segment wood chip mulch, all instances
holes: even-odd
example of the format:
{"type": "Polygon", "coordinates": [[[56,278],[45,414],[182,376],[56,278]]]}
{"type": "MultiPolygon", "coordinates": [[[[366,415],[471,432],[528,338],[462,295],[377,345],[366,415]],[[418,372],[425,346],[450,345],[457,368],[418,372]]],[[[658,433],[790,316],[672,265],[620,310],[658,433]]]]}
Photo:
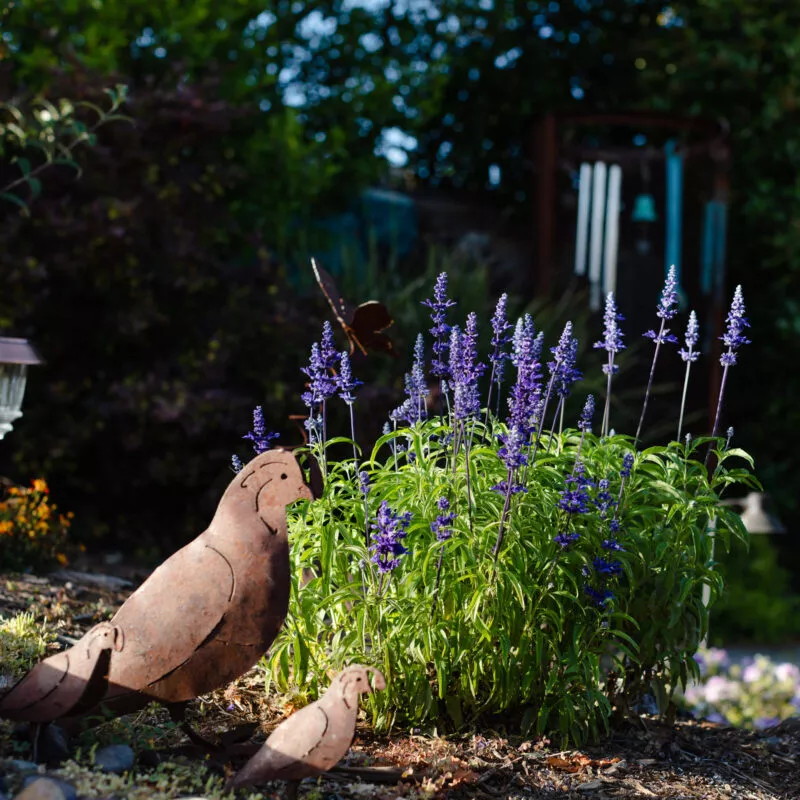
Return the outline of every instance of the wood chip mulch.
{"type": "MultiPolygon", "coordinates": [[[[608,741],[581,749],[557,752],[546,739],[528,740],[500,731],[485,731],[464,736],[438,737],[398,731],[387,737],[375,735],[367,728],[360,729],[353,748],[340,771],[324,778],[320,788],[326,796],[396,800],[403,798],[521,798],[533,800],[631,798],[661,798],[668,800],[800,800],[800,719],[787,720],[778,727],[757,733],[704,722],[684,721],[668,727],[654,718],[642,717],[637,725],[615,733],[608,741]]],[[[111,616],[145,574],[126,573],[126,580],[78,571],[61,571],[46,577],[0,575],[0,617],[30,609],[57,634],[56,649],[70,645],[91,626],[111,616]]],[[[258,721],[266,732],[287,712],[273,700],[263,699],[263,681],[255,671],[229,687],[203,699],[202,711],[196,711],[206,729],[221,730],[246,721],[258,721]]]]}

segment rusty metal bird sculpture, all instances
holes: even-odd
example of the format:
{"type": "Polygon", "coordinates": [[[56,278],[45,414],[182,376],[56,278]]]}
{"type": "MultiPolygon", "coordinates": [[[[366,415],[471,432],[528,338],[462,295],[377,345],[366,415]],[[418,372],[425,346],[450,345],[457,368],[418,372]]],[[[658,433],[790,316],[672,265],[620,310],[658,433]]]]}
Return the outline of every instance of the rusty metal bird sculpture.
{"type": "Polygon", "coordinates": [[[154,700],[164,703],[180,721],[187,701],[229,683],[257,663],[281,628],[288,610],[290,575],[286,506],[300,499],[315,499],[293,454],[278,449],[259,454],[240,471],[225,491],[209,528],[159,566],[108,622],[94,627],[74,646],[39,663],[0,699],[0,717],[40,723],[83,714],[100,703],[116,714],[130,713],[154,700]]]}
{"type": "Polygon", "coordinates": [[[273,731],[259,751],[227,782],[224,790],[228,791],[272,780],[288,781],[290,797],[295,797],[298,782],[304,778],[318,776],[334,767],[346,754],[354,738],[359,698],[361,694],[385,689],[385,679],[379,671],[371,667],[352,665],[339,674],[322,697],[286,719],[273,731]],[[373,685],[369,679],[370,672],[373,677],[373,685]]]}

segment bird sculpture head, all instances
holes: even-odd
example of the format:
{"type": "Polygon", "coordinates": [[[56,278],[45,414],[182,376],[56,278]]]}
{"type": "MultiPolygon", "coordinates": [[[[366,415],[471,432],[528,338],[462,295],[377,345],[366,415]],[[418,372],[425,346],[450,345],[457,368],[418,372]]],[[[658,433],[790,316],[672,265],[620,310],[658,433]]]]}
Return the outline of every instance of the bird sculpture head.
{"type": "Polygon", "coordinates": [[[262,453],[245,465],[237,477],[236,483],[255,497],[256,508],[264,505],[275,506],[284,506],[289,505],[300,499],[315,500],[315,494],[306,482],[304,475],[295,457],[291,452],[276,449],[262,453]]]}
{"type": "Polygon", "coordinates": [[[341,672],[334,681],[346,704],[350,708],[357,707],[360,694],[369,694],[386,688],[386,682],[381,672],[372,667],[360,665],[351,665],[341,672]],[[370,674],[373,678],[370,683],[370,674]]]}

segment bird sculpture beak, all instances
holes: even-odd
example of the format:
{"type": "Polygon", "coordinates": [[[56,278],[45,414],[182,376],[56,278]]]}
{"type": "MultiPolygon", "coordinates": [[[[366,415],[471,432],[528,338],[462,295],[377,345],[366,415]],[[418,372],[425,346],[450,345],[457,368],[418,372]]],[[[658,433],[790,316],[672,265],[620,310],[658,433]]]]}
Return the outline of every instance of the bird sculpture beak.
{"type": "Polygon", "coordinates": [[[386,687],[386,682],[382,673],[376,669],[371,667],[366,667],[367,672],[371,674],[373,679],[372,681],[371,692],[384,690],[386,687]]]}

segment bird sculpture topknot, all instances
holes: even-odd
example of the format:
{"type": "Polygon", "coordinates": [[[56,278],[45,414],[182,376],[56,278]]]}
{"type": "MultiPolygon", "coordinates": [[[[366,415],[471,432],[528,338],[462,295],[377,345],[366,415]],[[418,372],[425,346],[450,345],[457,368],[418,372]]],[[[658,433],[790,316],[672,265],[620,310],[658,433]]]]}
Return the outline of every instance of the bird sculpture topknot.
{"type": "Polygon", "coordinates": [[[285,720],[273,731],[264,744],[253,756],[226,784],[226,792],[271,780],[289,781],[290,796],[296,795],[297,783],[304,778],[317,776],[333,768],[346,754],[354,737],[360,695],[386,689],[385,679],[379,671],[371,667],[352,665],[338,675],[321,698],[300,710],[285,720]],[[374,680],[370,684],[370,673],[374,680]]]}
{"type": "Polygon", "coordinates": [[[229,683],[255,665],[270,645],[283,624],[288,609],[290,577],[286,506],[300,499],[315,499],[292,452],[275,449],[256,456],[237,474],[224,493],[209,528],[161,564],[127,600],[110,621],[94,627],[71,648],[41,661],[0,699],[0,717],[38,723],[84,714],[101,704],[117,715],[134,711],[154,700],[164,703],[181,719],[185,702],[229,683]]]}

